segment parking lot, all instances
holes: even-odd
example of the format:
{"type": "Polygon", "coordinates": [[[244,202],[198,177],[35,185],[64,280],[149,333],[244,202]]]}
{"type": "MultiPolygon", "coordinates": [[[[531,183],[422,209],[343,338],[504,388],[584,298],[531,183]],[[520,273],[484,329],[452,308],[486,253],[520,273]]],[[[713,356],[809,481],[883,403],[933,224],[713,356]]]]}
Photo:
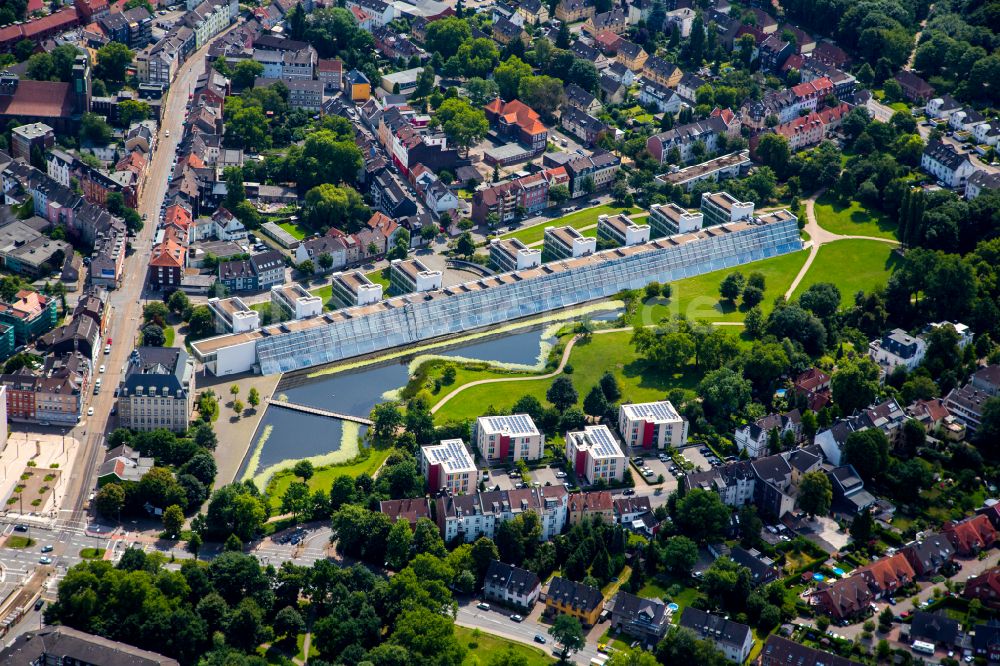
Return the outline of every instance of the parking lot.
{"type": "Polygon", "coordinates": [[[667,468],[671,465],[669,460],[665,463],[658,459],[661,452],[657,451],[643,450],[632,450],[630,453],[630,460],[633,464],[631,468],[637,482],[640,477],[649,485],[657,485],[657,478],[661,476],[665,479],[673,479],[667,468]],[[645,476],[636,470],[635,457],[642,457],[643,461],[640,467],[644,466],[653,472],[650,476],[645,476]]]}
{"type": "MultiPolygon", "coordinates": [[[[544,467],[531,470],[529,484],[560,486],[566,481],[565,473],[559,467],[544,467]]],[[[490,473],[490,477],[486,482],[488,489],[492,490],[498,487],[502,490],[514,490],[519,483],[525,483],[521,476],[512,476],[506,471],[494,468],[490,473]]]]}
{"type": "Polygon", "coordinates": [[[704,454],[703,455],[697,446],[690,446],[681,450],[681,455],[694,465],[697,471],[707,471],[713,467],[704,454]]]}

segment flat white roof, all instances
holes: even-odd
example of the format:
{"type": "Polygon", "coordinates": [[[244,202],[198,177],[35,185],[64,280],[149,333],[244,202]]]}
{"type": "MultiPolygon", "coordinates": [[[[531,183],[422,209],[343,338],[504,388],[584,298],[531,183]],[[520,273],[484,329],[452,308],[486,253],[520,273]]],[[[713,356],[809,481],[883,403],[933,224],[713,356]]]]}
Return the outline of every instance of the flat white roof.
{"type": "Polygon", "coordinates": [[[450,440],[442,440],[439,444],[422,447],[422,455],[432,464],[440,464],[448,474],[467,472],[475,472],[476,468],[472,458],[461,439],[452,439],[450,440]]]}
{"type": "Polygon", "coordinates": [[[634,404],[623,404],[622,408],[629,419],[639,419],[661,423],[675,422],[681,420],[680,416],[673,406],[669,401],[659,401],[655,402],[634,404]]]}
{"type": "Polygon", "coordinates": [[[478,427],[488,434],[501,433],[513,436],[531,436],[540,434],[538,430],[530,416],[526,414],[516,414],[512,415],[484,416],[478,418],[478,427]]]}
{"type": "Polygon", "coordinates": [[[583,431],[571,432],[566,435],[574,439],[578,448],[582,450],[588,450],[596,458],[604,458],[625,457],[610,430],[605,425],[587,426],[583,431]]]}

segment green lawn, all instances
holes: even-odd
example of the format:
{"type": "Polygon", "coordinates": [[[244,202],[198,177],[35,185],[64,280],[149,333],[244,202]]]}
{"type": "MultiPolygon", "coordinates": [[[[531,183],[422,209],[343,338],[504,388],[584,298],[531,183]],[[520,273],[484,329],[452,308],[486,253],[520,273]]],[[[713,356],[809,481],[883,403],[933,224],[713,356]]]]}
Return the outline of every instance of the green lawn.
{"type": "Polygon", "coordinates": [[[845,206],[830,195],[825,195],[815,202],[815,212],[819,225],[827,230],[840,235],[857,235],[891,239],[896,240],[896,224],[884,215],[876,211],[871,211],[857,201],[851,201],[849,205],[845,206]]]}
{"type": "Polygon", "coordinates": [[[84,559],[102,559],[104,556],[106,551],[102,548],[85,548],[80,551],[79,556],[84,559]]]}
{"type": "Polygon", "coordinates": [[[650,324],[655,323],[672,314],[681,314],[693,320],[740,322],[744,317],[744,311],[721,299],[718,291],[719,285],[728,274],[737,270],[746,275],[757,271],[765,276],[765,293],[762,308],[766,311],[770,310],[776,298],[784,294],[807,259],[807,252],[800,251],[748,264],[736,268],[725,269],[677,281],[671,283],[672,294],[669,300],[652,305],[644,305],[638,309],[636,323],[650,324]]]}
{"type": "MultiPolygon", "coordinates": [[[[337,303],[331,301],[332,295],[332,286],[329,284],[310,290],[310,293],[321,298],[324,304],[324,310],[332,310],[339,309],[341,306],[337,303]]],[[[383,289],[383,297],[386,297],[389,287],[388,269],[381,269],[364,274],[372,283],[382,285],[383,289]]]]}
{"type": "Polygon", "coordinates": [[[893,248],[890,244],[869,240],[840,240],[821,247],[808,273],[800,283],[792,297],[796,297],[813,284],[821,282],[832,282],[841,290],[841,305],[852,303],[855,293],[861,290],[868,291],[877,285],[886,283],[899,257],[893,253],[893,248]]]}
{"type": "MultiPolygon", "coordinates": [[[[577,390],[581,404],[586,394],[597,382],[606,369],[610,369],[616,376],[621,386],[623,402],[643,402],[661,399],[670,388],[693,389],[700,377],[692,366],[683,373],[674,374],[652,367],[637,355],[630,343],[631,331],[598,334],[577,342],[570,356],[569,363],[575,371],[568,375],[577,390]]],[[[482,414],[488,405],[498,410],[508,410],[522,396],[530,394],[545,404],[545,394],[554,379],[541,379],[530,381],[520,381],[503,384],[487,384],[469,388],[445,404],[435,415],[435,420],[440,423],[455,420],[473,419],[482,414]]],[[[476,379],[512,376],[485,370],[476,379]]],[[[451,391],[441,390],[444,395],[451,391]]]]}
{"type": "Polygon", "coordinates": [[[28,548],[35,545],[36,541],[28,537],[16,535],[10,535],[7,539],[4,545],[8,548],[17,549],[21,549],[28,548]]]}
{"type": "Polygon", "coordinates": [[[168,325],[164,329],[165,340],[164,347],[173,347],[174,343],[175,335],[175,330],[173,326],[168,325]]]}
{"type": "MultiPolygon", "coordinates": [[[[391,449],[371,449],[370,455],[364,460],[352,464],[342,465],[334,465],[316,468],[314,476],[307,482],[311,490],[323,489],[328,491],[336,477],[343,475],[356,477],[363,473],[371,475],[377,470],[391,453],[391,449]]],[[[280,510],[281,499],[290,484],[296,479],[290,470],[277,472],[272,478],[267,488],[272,510],[276,511],[280,510]]]]}
{"type": "Polygon", "coordinates": [[[526,244],[529,244],[543,240],[545,226],[571,226],[577,229],[597,224],[598,216],[605,214],[616,214],[620,212],[638,212],[638,208],[623,208],[611,205],[601,205],[577,211],[556,219],[502,235],[501,238],[517,238],[526,244]]]}
{"type": "Polygon", "coordinates": [[[390,284],[388,268],[365,273],[365,275],[373,284],[379,284],[383,286],[383,296],[388,291],[390,284]]]}
{"type": "Polygon", "coordinates": [[[524,659],[527,666],[547,666],[557,661],[541,649],[486,633],[479,630],[475,630],[455,625],[455,635],[460,644],[467,648],[468,652],[461,666],[480,666],[486,664],[494,657],[507,650],[513,651],[515,655],[524,659]]]}
{"type": "Polygon", "coordinates": [[[293,222],[283,222],[278,224],[279,227],[291,235],[297,240],[301,240],[305,238],[308,232],[293,222]]]}

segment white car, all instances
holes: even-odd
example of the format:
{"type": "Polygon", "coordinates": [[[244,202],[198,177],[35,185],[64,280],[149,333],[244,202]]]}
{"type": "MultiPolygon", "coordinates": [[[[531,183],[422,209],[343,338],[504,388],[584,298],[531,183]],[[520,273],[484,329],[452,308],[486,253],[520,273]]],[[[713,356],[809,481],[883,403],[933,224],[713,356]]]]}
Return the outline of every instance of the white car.
{"type": "Polygon", "coordinates": [[[89,407],[87,413],[88,416],[93,416],[94,414],[94,409],[93,407],[89,407]]]}
{"type": "Polygon", "coordinates": [[[165,130],[165,137],[170,137],[170,132],[169,130],[165,130]]]}
{"type": "Polygon", "coordinates": [[[99,368],[99,373],[103,374],[104,373],[105,373],[106,366],[102,364],[99,368]]]}
{"type": "Polygon", "coordinates": [[[565,472],[561,471],[557,471],[555,474],[556,479],[557,478],[564,478],[567,476],[565,472]]]}
{"type": "Polygon", "coordinates": [[[107,355],[110,354],[111,350],[111,346],[110,344],[106,344],[104,352],[106,356],[107,355]]]}

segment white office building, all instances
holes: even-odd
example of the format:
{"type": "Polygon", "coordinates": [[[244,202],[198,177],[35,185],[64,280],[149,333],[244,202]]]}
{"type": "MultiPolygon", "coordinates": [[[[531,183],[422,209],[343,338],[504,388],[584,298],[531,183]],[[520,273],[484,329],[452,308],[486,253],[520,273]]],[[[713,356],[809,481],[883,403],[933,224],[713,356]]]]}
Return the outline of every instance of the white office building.
{"type": "Polygon", "coordinates": [[[490,461],[509,462],[520,460],[536,460],[542,457],[544,450],[544,438],[529,415],[525,414],[486,416],[478,418],[474,426],[473,437],[480,455],[490,461]]]}
{"type": "Polygon", "coordinates": [[[421,470],[432,493],[443,489],[453,494],[467,494],[476,489],[477,471],[472,457],[461,439],[442,440],[438,445],[425,446],[421,448],[421,470]]]}
{"type": "Polygon", "coordinates": [[[621,405],[619,415],[619,431],[626,445],[635,449],[656,449],[660,450],[671,447],[680,448],[686,445],[688,432],[688,423],[678,413],[669,400],[646,403],[621,405]]]}
{"type": "Polygon", "coordinates": [[[570,432],[566,433],[566,458],[578,477],[592,484],[601,479],[607,482],[618,482],[622,481],[626,465],[626,458],[610,430],[604,425],[585,426],[583,431],[570,432]]]}

